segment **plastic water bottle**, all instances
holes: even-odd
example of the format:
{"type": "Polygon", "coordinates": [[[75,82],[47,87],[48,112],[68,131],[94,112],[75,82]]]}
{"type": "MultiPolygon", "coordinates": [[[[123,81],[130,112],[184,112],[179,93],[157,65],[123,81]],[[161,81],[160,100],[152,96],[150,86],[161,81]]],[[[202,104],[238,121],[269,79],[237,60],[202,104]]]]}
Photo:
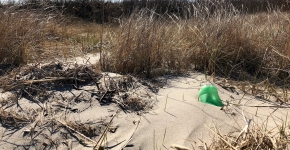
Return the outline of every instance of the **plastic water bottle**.
{"type": "Polygon", "coordinates": [[[198,93],[199,97],[201,102],[210,104],[221,107],[223,106],[223,104],[218,94],[218,92],[217,88],[213,85],[204,85],[200,90],[198,93]]]}

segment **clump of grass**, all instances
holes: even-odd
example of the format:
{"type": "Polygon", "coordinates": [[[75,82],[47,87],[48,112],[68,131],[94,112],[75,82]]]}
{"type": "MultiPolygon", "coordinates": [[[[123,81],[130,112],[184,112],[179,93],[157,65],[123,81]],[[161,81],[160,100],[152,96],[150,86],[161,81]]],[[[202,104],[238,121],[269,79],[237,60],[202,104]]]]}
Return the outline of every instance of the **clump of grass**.
{"type": "Polygon", "coordinates": [[[258,125],[255,125],[246,133],[242,136],[244,137],[239,137],[233,136],[229,134],[224,136],[222,136],[218,133],[215,134],[218,136],[217,140],[214,140],[210,146],[209,145],[208,149],[289,149],[290,147],[289,143],[290,139],[289,134],[289,127],[283,127],[285,126],[279,127],[276,128],[280,130],[277,135],[271,135],[269,131],[265,129],[258,125]]]}
{"type": "Polygon", "coordinates": [[[193,69],[201,71],[205,71],[210,74],[216,74],[221,76],[238,80],[250,80],[254,82],[269,79],[270,82],[279,85],[285,85],[289,78],[290,62],[290,55],[288,51],[290,45],[288,40],[290,33],[289,18],[289,14],[275,9],[268,12],[249,14],[238,10],[230,3],[224,3],[220,1],[194,3],[193,7],[195,8],[191,18],[187,20],[181,18],[173,15],[161,15],[152,10],[145,9],[130,16],[129,19],[121,19],[120,24],[120,29],[112,39],[112,49],[103,51],[102,64],[102,69],[106,71],[111,71],[126,74],[132,74],[150,77],[155,70],[163,70],[161,74],[172,73],[181,73],[193,69]],[[216,9],[211,9],[214,4],[216,9]]]}
{"type": "MultiPolygon", "coordinates": [[[[45,48],[45,42],[51,40],[51,38],[57,39],[57,33],[64,34],[58,29],[58,25],[54,22],[57,17],[57,13],[46,12],[47,8],[52,8],[54,7],[45,6],[41,4],[37,4],[43,9],[35,9],[31,10],[25,9],[20,9],[20,6],[14,5],[5,7],[0,9],[0,51],[1,55],[0,62],[2,64],[11,64],[18,65],[27,63],[40,61],[39,58],[39,53],[44,46],[45,48]]],[[[61,19],[58,20],[61,21],[61,19]]]]}
{"type": "Polygon", "coordinates": [[[92,125],[78,122],[66,121],[66,125],[84,135],[87,137],[92,138],[97,136],[101,134],[101,127],[100,127],[96,125],[92,125]]]}
{"type": "Polygon", "coordinates": [[[185,69],[189,63],[184,57],[188,57],[192,54],[192,50],[188,48],[188,43],[184,41],[182,35],[185,30],[182,29],[185,28],[181,25],[161,19],[156,19],[157,15],[154,11],[142,10],[129,18],[121,21],[120,32],[117,40],[113,44],[114,46],[112,50],[108,51],[104,51],[103,56],[103,67],[102,65],[103,70],[112,71],[125,74],[130,73],[128,74],[143,75],[149,77],[152,70],[158,68],[162,68],[169,71],[185,69]]]}
{"type": "Polygon", "coordinates": [[[18,65],[26,61],[27,53],[28,49],[34,44],[38,42],[41,38],[42,39],[40,35],[37,35],[40,29],[39,25],[41,21],[35,19],[37,18],[32,14],[25,12],[26,11],[20,12],[16,12],[11,8],[7,10],[0,9],[0,13],[0,51],[1,55],[0,62],[3,63],[12,63],[18,65]]]}
{"type": "Polygon", "coordinates": [[[99,45],[99,35],[94,33],[101,31],[101,26],[94,24],[87,24],[84,22],[69,16],[63,16],[58,10],[50,10],[56,7],[48,4],[36,3],[36,9],[28,8],[30,9],[25,9],[19,6],[13,5],[0,8],[0,54],[1,52],[0,64],[12,64],[17,65],[34,62],[40,62],[46,60],[51,60],[57,58],[66,58],[80,56],[89,52],[97,52],[99,45]]]}
{"type": "Polygon", "coordinates": [[[194,19],[188,23],[190,29],[187,33],[191,34],[192,45],[195,50],[194,57],[194,62],[195,68],[202,71],[206,70],[210,74],[214,73],[222,76],[239,80],[247,80],[253,78],[251,80],[271,78],[271,82],[280,82],[287,78],[287,70],[289,70],[289,65],[287,68],[285,62],[289,63],[289,54],[285,53],[288,48],[288,44],[289,25],[287,22],[289,15],[280,11],[273,11],[265,13],[248,14],[237,10],[230,4],[225,4],[214,1],[215,5],[221,7],[214,12],[209,12],[210,4],[204,4],[196,5],[197,11],[194,19]],[[284,72],[284,77],[277,77],[277,70],[284,72]],[[278,55],[283,52],[283,55],[278,55]]]}
{"type": "Polygon", "coordinates": [[[123,100],[123,105],[124,105],[126,110],[139,111],[145,110],[148,106],[147,102],[140,98],[128,97],[127,99],[123,100]]]}

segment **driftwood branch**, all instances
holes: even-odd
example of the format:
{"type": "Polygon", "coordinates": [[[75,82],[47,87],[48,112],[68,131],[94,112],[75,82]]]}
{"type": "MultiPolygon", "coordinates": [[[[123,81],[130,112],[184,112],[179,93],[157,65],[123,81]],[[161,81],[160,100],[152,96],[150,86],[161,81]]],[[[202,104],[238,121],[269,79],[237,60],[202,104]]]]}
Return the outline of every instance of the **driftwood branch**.
{"type": "Polygon", "coordinates": [[[16,86],[14,83],[14,85],[6,86],[7,87],[3,89],[5,90],[8,91],[22,86],[35,84],[39,83],[52,82],[58,81],[71,80],[75,80],[83,82],[85,82],[85,80],[79,79],[77,79],[73,77],[50,77],[48,78],[36,80],[24,80],[16,82],[16,86]]]}

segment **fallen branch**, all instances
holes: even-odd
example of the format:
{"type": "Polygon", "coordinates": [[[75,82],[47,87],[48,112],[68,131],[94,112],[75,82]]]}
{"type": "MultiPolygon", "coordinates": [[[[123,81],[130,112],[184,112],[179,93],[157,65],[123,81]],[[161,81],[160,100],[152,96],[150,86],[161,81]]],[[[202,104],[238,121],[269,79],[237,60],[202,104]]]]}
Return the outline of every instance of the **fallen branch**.
{"type": "MultiPolygon", "coordinates": [[[[35,80],[25,80],[16,82],[16,85],[10,85],[9,87],[9,85],[4,88],[4,90],[8,91],[25,85],[30,85],[40,83],[48,82],[52,82],[64,80],[75,80],[75,78],[73,77],[48,77],[50,78],[35,80]]],[[[76,80],[78,81],[85,82],[85,80],[77,79],[76,80]]]]}
{"type": "Polygon", "coordinates": [[[85,80],[83,80],[73,77],[48,77],[44,79],[34,80],[26,80],[21,82],[24,82],[25,85],[28,85],[37,83],[50,82],[62,80],[76,80],[78,81],[85,82],[85,80]]]}

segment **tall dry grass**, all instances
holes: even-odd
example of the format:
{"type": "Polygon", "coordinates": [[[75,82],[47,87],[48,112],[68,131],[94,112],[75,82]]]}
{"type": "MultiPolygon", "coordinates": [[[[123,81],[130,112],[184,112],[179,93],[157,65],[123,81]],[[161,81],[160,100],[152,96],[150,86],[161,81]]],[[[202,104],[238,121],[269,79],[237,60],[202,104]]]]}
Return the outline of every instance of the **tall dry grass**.
{"type": "Polygon", "coordinates": [[[49,12],[48,9],[53,7],[47,5],[43,5],[39,3],[39,8],[31,10],[27,9],[19,9],[19,5],[13,4],[5,5],[5,7],[0,8],[0,51],[1,55],[0,59],[0,63],[18,65],[27,63],[32,62],[39,61],[39,54],[45,46],[45,42],[49,41],[53,38],[60,36],[64,37],[66,36],[64,32],[63,33],[59,27],[63,19],[58,19],[59,23],[56,22],[59,15],[57,12],[49,12]]]}
{"type": "MultiPolygon", "coordinates": [[[[96,24],[85,22],[70,16],[63,16],[58,10],[53,10],[55,6],[44,4],[39,4],[39,8],[33,9],[19,9],[19,6],[6,6],[0,9],[0,51],[1,55],[0,60],[0,64],[12,64],[17,65],[48,60],[54,60],[57,58],[67,58],[80,56],[89,52],[94,52],[98,51],[100,40],[98,32],[101,32],[101,26],[96,24]]],[[[109,30],[112,30],[112,28],[105,27],[109,30]]]]}
{"type": "MultiPolygon", "coordinates": [[[[109,25],[102,26],[82,21],[65,21],[63,14],[49,14],[44,11],[32,12],[30,8],[17,10],[13,9],[2,9],[0,25],[0,50],[2,55],[0,62],[17,64],[34,61],[36,58],[41,59],[57,57],[73,57],[89,52],[96,52],[102,49],[102,70],[121,73],[140,75],[149,77],[169,73],[182,73],[194,69],[210,74],[215,74],[238,80],[261,80],[268,79],[274,83],[288,87],[289,79],[289,35],[290,29],[288,12],[283,12],[276,8],[271,9],[267,12],[247,13],[237,9],[234,4],[219,0],[190,3],[186,3],[188,9],[188,19],[171,13],[158,14],[156,10],[145,8],[135,12],[128,18],[124,17],[117,19],[119,26],[109,25]]],[[[52,7],[43,10],[53,10],[52,7]]]]}
{"type": "Polygon", "coordinates": [[[195,9],[194,16],[190,19],[185,20],[173,15],[163,16],[157,14],[152,10],[145,9],[133,15],[128,19],[122,19],[119,31],[112,41],[113,48],[103,53],[104,64],[103,69],[107,71],[112,71],[120,73],[142,74],[151,77],[156,69],[162,70],[165,72],[183,72],[190,69],[196,69],[201,71],[205,71],[210,74],[214,73],[222,76],[239,80],[247,80],[252,78],[254,80],[269,78],[272,83],[285,84],[289,78],[289,62],[290,58],[289,49],[289,34],[290,30],[289,17],[289,13],[277,10],[264,13],[247,14],[239,11],[230,4],[224,4],[220,3],[215,11],[211,12],[209,8],[212,4],[203,3],[194,5],[195,9]]]}
{"type": "Polygon", "coordinates": [[[112,41],[114,48],[108,51],[104,51],[103,56],[104,60],[102,60],[104,65],[102,69],[109,71],[113,71],[121,73],[130,73],[149,76],[154,69],[169,70],[173,71],[177,70],[180,71],[188,68],[192,61],[186,57],[193,55],[193,50],[189,48],[189,43],[184,41],[183,35],[185,34],[183,29],[185,25],[178,24],[172,21],[168,21],[163,19],[156,19],[156,15],[154,11],[147,10],[143,10],[128,18],[121,21],[119,32],[116,39],[112,41]]]}
{"type": "Polygon", "coordinates": [[[37,45],[43,37],[40,33],[42,20],[34,15],[37,14],[33,14],[23,11],[17,12],[12,8],[10,8],[5,10],[1,9],[0,12],[0,51],[1,55],[0,60],[1,63],[12,63],[18,65],[25,62],[27,57],[29,54],[29,50],[33,45],[37,45]]]}

